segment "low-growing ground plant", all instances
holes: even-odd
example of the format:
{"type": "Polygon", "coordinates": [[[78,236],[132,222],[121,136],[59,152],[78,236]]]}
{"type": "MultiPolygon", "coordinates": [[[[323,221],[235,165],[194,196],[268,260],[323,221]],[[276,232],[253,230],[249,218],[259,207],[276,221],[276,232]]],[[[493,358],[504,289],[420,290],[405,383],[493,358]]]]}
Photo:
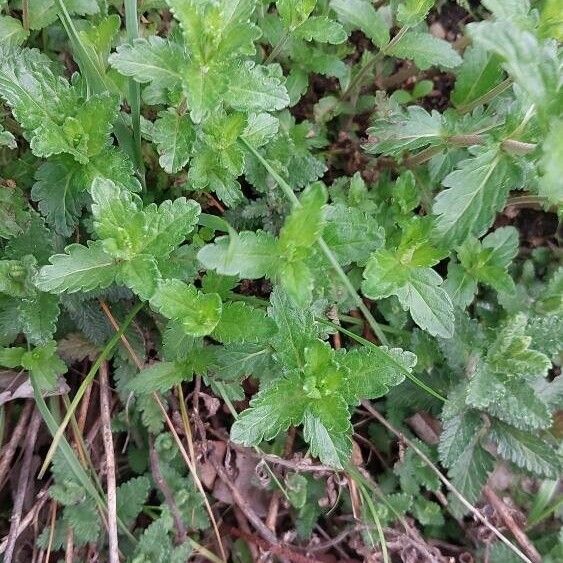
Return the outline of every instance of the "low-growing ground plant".
{"type": "Polygon", "coordinates": [[[287,561],[554,562],[563,560],[560,525],[563,290],[558,218],[563,210],[563,15],[558,0],[497,0],[467,1],[386,0],[12,0],[0,2],[0,484],[2,488],[1,551],[5,561],[287,561]]]}

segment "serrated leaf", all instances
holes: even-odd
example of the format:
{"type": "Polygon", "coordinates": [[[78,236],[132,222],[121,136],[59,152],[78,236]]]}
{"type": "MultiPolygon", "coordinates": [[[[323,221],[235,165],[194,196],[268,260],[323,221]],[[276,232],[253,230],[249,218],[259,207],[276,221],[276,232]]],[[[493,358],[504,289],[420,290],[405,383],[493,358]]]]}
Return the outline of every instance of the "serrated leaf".
{"type": "Polygon", "coordinates": [[[176,173],[185,166],[190,157],[195,136],[195,132],[192,124],[186,115],[182,115],[172,108],[167,111],[160,113],[158,118],[155,122],[152,131],[152,137],[160,156],[159,161],[162,168],[169,174],[176,173]]]}
{"type": "Polygon", "coordinates": [[[457,72],[455,86],[451,95],[451,100],[454,105],[459,108],[467,105],[475,101],[485,94],[501,82],[503,75],[499,57],[493,54],[489,53],[483,48],[472,45],[464,53],[463,61],[457,72]]]}
{"type": "Polygon", "coordinates": [[[542,145],[542,156],[540,162],[541,173],[538,189],[539,195],[545,198],[549,204],[554,206],[561,211],[563,207],[563,183],[561,179],[563,175],[563,120],[553,120],[542,145]]]}
{"type": "Polygon", "coordinates": [[[261,147],[277,134],[279,127],[279,120],[273,116],[267,113],[260,113],[256,114],[251,114],[249,117],[248,122],[241,136],[251,145],[256,148],[261,147]]]}
{"type": "Polygon", "coordinates": [[[277,262],[279,253],[276,239],[268,233],[261,231],[252,232],[244,231],[240,233],[218,237],[214,242],[203,247],[196,256],[205,268],[214,270],[223,275],[238,276],[242,278],[255,279],[263,277],[271,277],[277,268],[277,262]]]}
{"type": "Polygon", "coordinates": [[[386,22],[369,1],[365,0],[331,0],[330,6],[336,13],[340,21],[353,29],[359,29],[363,32],[372,40],[374,44],[381,48],[389,42],[389,30],[386,22]]]}
{"type": "Polygon", "coordinates": [[[397,21],[402,26],[413,27],[425,19],[428,13],[435,3],[435,0],[405,0],[399,4],[397,10],[397,21]]]}
{"type": "Polygon", "coordinates": [[[554,479],[559,477],[561,469],[561,459],[556,450],[537,436],[495,420],[491,429],[490,438],[496,443],[498,454],[505,459],[511,461],[519,467],[539,476],[554,479]]]}
{"type": "Polygon", "coordinates": [[[367,130],[371,140],[363,146],[367,151],[374,154],[383,154],[396,157],[400,157],[404,151],[412,151],[423,147],[440,145],[443,141],[444,130],[442,122],[442,116],[434,109],[430,114],[420,106],[409,106],[406,113],[395,112],[388,117],[376,119],[372,127],[367,130]]]}
{"type": "Polygon", "coordinates": [[[435,66],[447,69],[455,68],[461,64],[462,60],[460,56],[447,41],[438,38],[426,33],[412,31],[408,31],[392,48],[387,51],[387,54],[400,58],[413,60],[417,67],[421,70],[426,70],[431,67],[435,66]]]}
{"type": "Polygon", "coordinates": [[[170,389],[175,385],[191,379],[193,375],[192,371],[183,366],[181,362],[158,362],[140,371],[128,384],[128,389],[134,393],[147,395],[156,392],[164,393],[170,389]]]}
{"type": "Polygon", "coordinates": [[[115,259],[105,252],[101,241],[89,241],[87,246],[72,244],[65,248],[65,254],[56,254],[50,258],[51,264],[42,267],[35,279],[35,284],[40,290],[55,293],[84,291],[107,288],[114,280],[118,269],[115,259]]]}
{"type": "Polygon", "coordinates": [[[448,338],[452,336],[454,329],[454,317],[452,303],[446,291],[440,287],[442,280],[438,273],[430,268],[414,267],[401,261],[398,256],[388,250],[378,250],[370,258],[364,271],[363,291],[366,296],[375,299],[381,299],[395,294],[404,309],[409,310],[414,321],[422,328],[431,334],[448,338]]]}
{"type": "Polygon", "coordinates": [[[20,21],[12,17],[3,14],[0,18],[0,45],[21,45],[27,39],[29,32],[24,29],[20,21]]]}
{"type": "Polygon", "coordinates": [[[390,349],[384,346],[374,347],[369,346],[352,350],[339,360],[342,365],[349,369],[351,376],[349,382],[349,394],[357,401],[364,399],[373,399],[383,396],[389,391],[390,387],[398,385],[405,379],[406,374],[410,373],[416,362],[416,356],[410,352],[397,348],[390,349]]]}
{"type": "Polygon", "coordinates": [[[475,437],[484,424],[478,412],[474,411],[462,411],[444,419],[443,424],[443,428],[438,448],[440,459],[444,466],[451,467],[456,464],[459,459],[467,448],[472,447],[472,443],[475,437]]]}
{"type": "Polygon", "coordinates": [[[504,205],[511,187],[508,163],[496,148],[490,148],[460,162],[455,170],[449,174],[442,182],[445,189],[436,196],[432,210],[436,217],[436,230],[444,245],[449,246],[462,243],[469,235],[481,237],[493,222],[496,212],[500,211],[504,205]]]}
{"type": "Polygon", "coordinates": [[[57,296],[45,293],[39,293],[33,298],[25,298],[20,301],[19,307],[20,319],[22,330],[25,334],[28,342],[35,345],[42,344],[52,339],[56,329],[56,326],[59,315],[59,305],[57,296]]]}
{"type": "Polygon", "coordinates": [[[142,254],[136,256],[130,260],[123,262],[116,277],[116,281],[128,287],[143,300],[149,300],[154,294],[158,286],[161,279],[161,275],[155,259],[150,255],[142,254]]]}
{"type": "Polygon", "coordinates": [[[314,16],[309,18],[298,27],[294,32],[297,36],[309,41],[313,40],[321,43],[340,44],[347,40],[347,33],[341,25],[325,16],[314,16]]]}
{"type": "Polygon", "coordinates": [[[126,482],[119,485],[116,492],[117,508],[117,514],[121,521],[127,525],[131,524],[142,510],[143,506],[147,499],[151,486],[149,479],[145,476],[141,476],[130,479],[126,482]]]}
{"type": "Polygon", "coordinates": [[[176,279],[169,279],[162,282],[150,300],[151,306],[166,317],[180,322],[186,333],[192,336],[204,336],[211,333],[217,325],[220,319],[222,308],[221,298],[216,294],[201,294],[194,286],[186,284],[176,279]]]}
{"type": "Polygon", "coordinates": [[[119,47],[116,52],[110,55],[109,62],[118,72],[133,79],[138,82],[143,83],[153,82],[164,88],[173,88],[181,83],[183,70],[186,60],[182,47],[175,43],[154,35],[146,39],[135,39],[132,44],[124,44],[119,47]]]}
{"type": "Polygon", "coordinates": [[[220,321],[212,333],[213,338],[225,344],[237,342],[241,343],[257,341],[262,341],[273,335],[275,331],[275,324],[271,318],[267,317],[265,311],[250,306],[242,302],[224,303],[220,321]]]}
{"type": "Polygon", "coordinates": [[[31,350],[24,352],[21,358],[21,366],[30,372],[40,388],[47,391],[52,389],[56,385],[58,377],[67,371],[66,365],[58,356],[56,352],[57,344],[53,341],[48,342],[31,350]]]}
{"type": "MultiPolygon", "coordinates": [[[[482,489],[494,467],[494,458],[484,449],[481,446],[478,439],[475,436],[469,446],[467,447],[449,470],[449,476],[453,484],[470,503],[475,503],[478,499],[481,493],[482,489]]],[[[466,507],[460,503],[458,499],[450,494],[449,503],[454,516],[461,517],[468,511],[466,507]]]]}
{"type": "Polygon", "coordinates": [[[346,266],[353,262],[362,263],[368,258],[371,253],[383,245],[384,239],[384,231],[375,218],[357,208],[344,206],[342,203],[325,207],[325,214],[326,224],[323,231],[323,239],[337,257],[340,264],[346,266]]]}
{"type": "Polygon", "coordinates": [[[225,95],[226,102],[234,109],[247,112],[258,111],[270,111],[281,110],[289,105],[289,97],[285,88],[278,77],[274,76],[267,67],[247,61],[243,64],[230,70],[229,76],[230,80],[228,89],[225,95]]]}

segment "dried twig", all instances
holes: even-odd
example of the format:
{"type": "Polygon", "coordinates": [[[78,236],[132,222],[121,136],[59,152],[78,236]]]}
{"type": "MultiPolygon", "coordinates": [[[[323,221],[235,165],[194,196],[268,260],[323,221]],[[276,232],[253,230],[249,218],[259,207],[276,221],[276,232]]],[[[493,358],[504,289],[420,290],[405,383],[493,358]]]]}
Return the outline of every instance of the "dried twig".
{"type": "Polygon", "coordinates": [[[13,430],[9,441],[0,452],[0,489],[2,488],[5,482],[7,474],[11,466],[15,452],[20,441],[28,428],[28,421],[34,406],[34,399],[27,399],[20,415],[17,424],[13,430]]]}
{"type": "Polygon", "coordinates": [[[13,556],[21,521],[21,516],[24,502],[28,488],[30,477],[33,453],[39,428],[42,420],[42,418],[38,410],[34,410],[32,414],[26,435],[26,442],[24,454],[18,482],[16,497],[14,502],[11,519],[11,523],[4,558],[4,563],[11,563],[13,556]]]}
{"type": "Polygon", "coordinates": [[[151,471],[156,485],[163,495],[164,499],[170,510],[175,524],[176,534],[176,540],[177,544],[183,543],[187,537],[187,532],[172,492],[168,484],[164,478],[160,469],[160,464],[157,451],[154,446],[154,440],[152,436],[149,436],[149,455],[151,471]]]}
{"type": "Polygon", "coordinates": [[[107,360],[101,363],[99,371],[100,395],[100,405],[102,424],[102,434],[106,459],[107,508],[108,527],[109,563],[119,563],[119,552],[118,543],[117,520],[116,485],[115,466],[115,458],[111,428],[110,397],[108,378],[108,367],[107,360]]]}
{"type": "Polygon", "coordinates": [[[407,444],[432,470],[446,487],[463,505],[473,516],[483,524],[501,541],[522,559],[528,563],[533,563],[530,559],[502,534],[495,526],[491,524],[487,518],[464,497],[461,493],[441,472],[429,458],[410,440],[402,433],[394,428],[372,405],[369,401],[364,400],[361,405],[388,430],[403,442],[407,444]]]}
{"type": "Polygon", "coordinates": [[[505,504],[489,486],[484,487],[484,495],[491,504],[500,518],[501,518],[516,540],[529,557],[533,563],[541,563],[541,557],[535,547],[527,536],[523,529],[519,526],[510,513],[508,508],[505,504]]]}

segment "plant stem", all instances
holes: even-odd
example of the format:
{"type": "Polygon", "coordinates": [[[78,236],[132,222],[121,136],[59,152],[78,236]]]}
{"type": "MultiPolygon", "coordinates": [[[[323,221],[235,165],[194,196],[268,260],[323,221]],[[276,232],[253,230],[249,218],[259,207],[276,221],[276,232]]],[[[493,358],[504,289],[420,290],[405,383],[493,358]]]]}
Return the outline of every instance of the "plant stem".
{"type": "MultiPolygon", "coordinates": [[[[382,344],[387,345],[388,343],[386,336],[366,305],[355,289],[347,275],[342,268],[333,252],[330,249],[322,237],[320,237],[317,242],[320,248],[330,263],[345,287],[355,304],[362,313],[373,331],[382,344]]],[[[297,207],[301,207],[301,203],[287,182],[278,174],[264,157],[251,145],[241,136],[241,140],[245,145],[267,170],[280,187],[292,204],[297,207]]]]}
{"type": "Polygon", "coordinates": [[[53,434],[53,440],[44,461],[40,471],[38,477],[42,478],[57,448],[67,426],[86,390],[91,384],[103,361],[107,359],[114,348],[118,343],[121,337],[138,312],[142,309],[145,303],[141,302],[134,307],[127,316],[119,329],[108,342],[94,363],[78,389],[64,417],[62,422],[53,434]]]}
{"type": "MultiPolygon", "coordinates": [[[[146,187],[144,177],[145,174],[142,156],[141,139],[140,118],[140,84],[131,78],[129,80],[129,105],[131,109],[131,114],[133,131],[134,147],[137,163],[138,172],[144,188],[146,187]]],[[[137,5],[137,0],[124,0],[126,29],[128,41],[132,44],[139,36],[137,5]]]]}
{"type": "Polygon", "coordinates": [[[274,47],[263,64],[267,64],[271,63],[283,48],[287,41],[290,36],[289,30],[287,30],[278,42],[274,47]]]}
{"type": "Polygon", "coordinates": [[[475,100],[465,105],[459,106],[458,111],[463,114],[466,113],[470,113],[474,109],[480,105],[483,105],[488,103],[508,89],[512,84],[512,78],[508,78],[475,100]]]}

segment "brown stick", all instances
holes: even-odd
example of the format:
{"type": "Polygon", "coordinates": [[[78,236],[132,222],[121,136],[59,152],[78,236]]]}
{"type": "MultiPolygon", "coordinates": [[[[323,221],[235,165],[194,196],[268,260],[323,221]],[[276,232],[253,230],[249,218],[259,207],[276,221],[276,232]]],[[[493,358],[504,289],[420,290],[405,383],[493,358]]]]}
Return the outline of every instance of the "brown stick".
{"type": "Polygon", "coordinates": [[[534,563],[500,532],[495,526],[491,524],[487,518],[464,497],[458,489],[448,480],[428,457],[410,440],[402,433],[396,429],[373,407],[369,401],[364,400],[361,405],[377,420],[388,430],[403,442],[407,444],[432,470],[446,487],[463,505],[478,520],[483,524],[501,541],[522,559],[528,563],[534,563]]]}
{"type": "Polygon", "coordinates": [[[31,416],[30,423],[26,435],[26,444],[18,484],[16,496],[14,503],[12,512],[10,529],[4,559],[4,563],[11,563],[20,526],[22,510],[28,487],[30,477],[33,453],[38,432],[42,419],[39,411],[34,410],[31,416]]]}
{"type": "Polygon", "coordinates": [[[73,529],[69,526],[67,529],[66,539],[65,552],[65,563],[73,563],[74,559],[74,542],[73,529]]]}
{"type": "Polygon", "coordinates": [[[505,504],[489,486],[485,486],[484,490],[484,494],[506,526],[510,531],[516,540],[529,557],[533,563],[541,563],[541,557],[537,550],[524,531],[516,522],[510,513],[508,508],[505,504]]]}
{"type": "Polygon", "coordinates": [[[168,484],[164,478],[160,469],[160,464],[157,452],[154,446],[154,440],[152,436],[149,436],[149,455],[151,471],[156,485],[161,492],[171,512],[175,524],[176,534],[176,543],[179,544],[183,543],[187,537],[187,532],[179,510],[177,506],[172,492],[168,484]]]}
{"type": "Polygon", "coordinates": [[[237,488],[232,482],[222,465],[214,460],[210,455],[209,460],[215,469],[219,477],[228,488],[232,496],[235,503],[264,540],[273,546],[278,545],[278,541],[275,535],[262,521],[251,507],[249,503],[241,494],[237,488]]]}
{"type": "Polygon", "coordinates": [[[10,469],[15,452],[25,432],[27,431],[28,421],[34,406],[34,401],[31,399],[27,399],[20,415],[17,424],[13,430],[9,441],[0,452],[0,489],[3,488],[8,470],[10,469]]]}
{"type": "Polygon", "coordinates": [[[109,563],[119,563],[119,551],[118,542],[117,519],[116,486],[115,465],[115,456],[111,428],[110,395],[108,377],[108,364],[105,360],[100,366],[99,373],[100,395],[100,407],[102,423],[102,435],[106,459],[107,508],[108,528],[109,563]]]}

